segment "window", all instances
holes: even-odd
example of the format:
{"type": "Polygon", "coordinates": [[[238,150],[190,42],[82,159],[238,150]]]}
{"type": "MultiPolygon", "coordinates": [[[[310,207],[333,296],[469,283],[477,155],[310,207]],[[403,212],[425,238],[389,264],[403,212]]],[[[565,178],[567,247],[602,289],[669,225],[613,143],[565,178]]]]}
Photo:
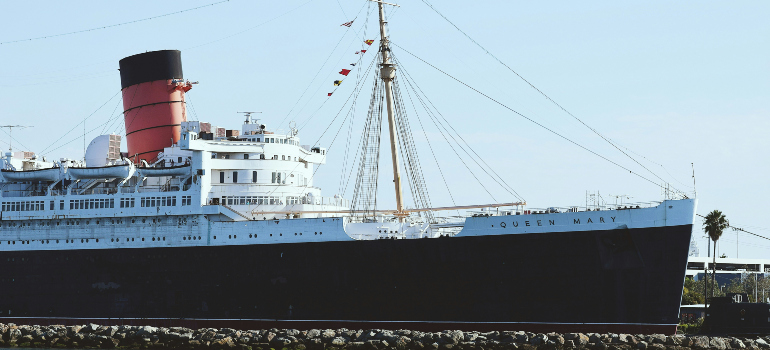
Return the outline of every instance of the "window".
{"type": "Polygon", "coordinates": [[[237,171],[233,171],[233,183],[237,183],[238,181],[238,173],[237,171]]]}
{"type": "Polygon", "coordinates": [[[227,155],[224,155],[224,159],[230,159],[230,155],[229,154],[225,154],[227,155]]]}
{"type": "Polygon", "coordinates": [[[220,183],[224,183],[225,178],[225,174],[224,172],[220,172],[220,177],[219,181],[220,183]]]}
{"type": "Polygon", "coordinates": [[[249,159],[249,154],[245,154],[243,155],[244,159],[249,159]]]}
{"type": "Polygon", "coordinates": [[[181,164],[182,162],[182,157],[178,157],[178,163],[181,164]]]}
{"type": "Polygon", "coordinates": [[[256,142],[262,142],[260,140],[262,139],[260,138],[256,138],[256,142]]]}
{"type": "Polygon", "coordinates": [[[285,184],[285,174],[284,172],[283,176],[281,172],[272,172],[272,183],[283,184],[285,184]]]}
{"type": "Polygon", "coordinates": [[[253,171],[252,174],[252,182],[255,183],[257,182],[257,171],[253,171]]]}
{"type": "Polygon", "coordinates": [[[282,160],[286,160],[285,157],[285,155],[282,155],[282,160]]]}
{"type": "Polygon", "coordinates": [[[265,155],[264,154],[260,154],[260,159],[264,159],[263,160],[265,159],[265,155]]]}

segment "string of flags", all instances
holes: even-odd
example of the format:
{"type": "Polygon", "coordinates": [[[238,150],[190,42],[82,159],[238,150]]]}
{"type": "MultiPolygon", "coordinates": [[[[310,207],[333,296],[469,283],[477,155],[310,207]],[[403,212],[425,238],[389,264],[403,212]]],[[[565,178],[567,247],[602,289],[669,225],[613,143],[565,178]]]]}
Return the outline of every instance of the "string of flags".
{"type": "MultiPolygon", "coordinates": [[[[351,70],[352,69],[343,69],[337,73],[347,77],[351,70]]],[[[374,42],[373,38],[368,40],[364,40],[364,44],[371,46],[374,42]]],[[[342,84],[342,80],[334,80],[333,84],[336,88],[342,84]]],[[[341,24],[341,26],[349,27],[352,25],[353,21],[352,21],[341,24]]],[[[363,55],[368,50],[362,49],[363,50],[356,51],[355,54],[359,54],[363,55]]],[[[332,96],[334,91],[327,93],[327,96],[332,96]]],[[[356,67],[356,62],[350,64],[350,66],[356,67]]]]}
{"type": "Polygon", "coordinates": [[[341,24],[341,26],[351,27],[351,26],[354,21],[353,19],[352,21],[351,21],[341,24]]]}

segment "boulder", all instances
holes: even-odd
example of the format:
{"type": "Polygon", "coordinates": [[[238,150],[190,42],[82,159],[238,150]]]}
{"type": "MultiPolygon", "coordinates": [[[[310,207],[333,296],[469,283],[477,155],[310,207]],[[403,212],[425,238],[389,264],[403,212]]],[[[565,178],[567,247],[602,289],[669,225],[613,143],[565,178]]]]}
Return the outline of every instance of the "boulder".
{"type": "Polygon", "coordinates": [[[321,333],[321,331],[317,329],[312,329],[307,332],[307,338],[311,339],[314,338],[319,337],[321,333]]]}
{"type": "Polygon", "coordinates": [[[347,342],[346,338],[342,337],[336,337],[332,339],[331,344],[334,346],[340,347],[344,347],[348,342],[347,342]]]}
{"type": "Polygon", "coordinates": [[[692,347],[699,350],[705,350],[709,348],[710,347],[709,338],[705,336],[696,336],[691,338],[693,343],[692,347]]]}
{"type": "Polygon", "coordinates": [[[732,340],[731,338],[730,345],[731,349],[745,349],[746,347],[744,343],[739,339],[735,338],[733,338],[732,340]]]}
{"type": "Polygon", "coordinates": [[[648,348],[648,343],[645,341],[641,341],[636,344],[638,350],[644,350],[648,348]]]}
{"type": "Polygon", "coordinates": [[[540,333],[530,339],[530,344],[537,346],[544,344],[549,340],[547,335],[540,333]]]}
{"type": "Polygon", "coordinates": [[[666,336],[665,344],[671,346],[681,346],[685,337],[681,335],[675,335],[673,336],[666,336]]]}
{"type": "Polygon", "coordinates": [[[711,349],[718,350],[725,350],[727,345],[723,339],[719,337],[712,337],[709,343],[711,347],[711,349]]]}
{"type": "Polygon", "coordinates": [[[648,337],[648,341],[649,343],[658,344],[665,344],[666,342],[666,336],[662,334],[653,334],[648,337]]]}

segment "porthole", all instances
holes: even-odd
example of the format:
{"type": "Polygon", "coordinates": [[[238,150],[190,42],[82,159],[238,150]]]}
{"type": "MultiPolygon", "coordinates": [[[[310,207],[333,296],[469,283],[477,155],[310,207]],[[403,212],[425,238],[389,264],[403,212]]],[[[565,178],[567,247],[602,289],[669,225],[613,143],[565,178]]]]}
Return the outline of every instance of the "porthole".
{"type": "Polygon", "coordinates": [[[114,238],[111,238],[111,242],[114,242],[114,238]]]}
{"type": "Polygon", "coordinates": [[[98,243],[99,241],[99,239],[94,240],[98,243]]]}
{"type": "Polygon", "coordinates": [[[302,232],[300,232],[299,235],[302,235],[302,232]]]}
{"type": "Polygon", "coordinates": [[[228,235],[228,239],[232,239],[232,235],[228,235]]]}
{"type": "Polygon", "coordinates": [[[324,233],[320,232],[319,231],[319,235],[322,235],[324,233]]]}
{"type": "Polygon", "coordinates": [[[56,240],[57,245],[59,242],[59,240],[56,240]]]}
{"type": "Polygon", "coordinates": [[[144,236],[141,240],[142,241],[146,240],[145,239],[144,236]]]}
{"type": "Polygon", "coordinates": [[[96,222],[97,226],[100,222],[98,219],[96,222]]]}
{"type": "Polygon", "coordinates": [[[86,225],[89,225],[90,224],[90,220],[87,220],[86,223],[86,225]]]}
{"type": "Polygon", "coordinates": [[[270,234],[270,237],[274,236],[272,235],[274,234],[270,234]]]}
{"type": "Polygon", "coordinates": [[[296,237],[297,235],[296,231],[295,233],[294,233],[296,237]]]}
{"type": "Polygon", "coordinates": [[[237,238],[237,235],[234,235],[233,238],[237,238]]]}
{"type": "Polygon", "coordinates": [[[163,241],[165,241],[165,237],[163,237],[163,241]]]}
{"type": "Polygon", "coordinates": [[[155,237],[154,238],[153,236],[152,241],[155,241],[155,237]]]}
{"type": "Polygon", "coordinates": [[[317,235],[319,233],[316,232],[313,234],[317,235]]]}
{"type": "Polygon", "coordinates": [[[116,242],[119,242],[120,241],[119,238],[116,238],[116,242]]]}
{"type": "Polygon", "coordinates": [[[146,221],[146,219],[142,219],[142,223],[145,223],[146,221]]]}
{"type": "Polygon", "coordinates": [[[87,239],[85,241],[87,244],[89,240],[87,239]]]}
{"type": "Polygon", "coordinates": [[[186,237],[183,237],[183,240],[186,240],[186,237]]]}
{"type": "Polygon", "coordinates": [[[134,223],[135,223],[135,219],[132,219],[131,222],[134,223]]]}
{"type": "Polygon", "coordinates": [[[131,238],[132,243],[135,239],[136,238],[131,238]]]}
{"type": "Polygon", "coordinates": [[[79,225],[79,221],[76,221],[76,225],[79,225]]]}
{"type": "Polygon", "coordinates": [[[84,243],[84,241],[85,240],[81,239],[81,243],[84,243]]]}
{"type": "Polygon", "coordinates": [[[249,234],[249,238],[252,238],[252,234],[249,234]]]}

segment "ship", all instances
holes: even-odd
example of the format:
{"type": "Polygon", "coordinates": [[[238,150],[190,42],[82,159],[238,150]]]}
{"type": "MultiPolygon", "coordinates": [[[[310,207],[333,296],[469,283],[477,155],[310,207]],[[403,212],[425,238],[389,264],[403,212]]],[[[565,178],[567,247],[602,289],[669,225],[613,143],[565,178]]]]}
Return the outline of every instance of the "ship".
{"type": "Polygon", "coordinates": [[[301,142],[297,128],[281,132],[247,113],[239,130],[187,119],[184,94],[194,85],[183,77],[180,50],[149,51],[119,60],[127,152],[121,152],[122,135],[100,135],[89,144],[83,160],[63,158],[51,161],[28,152],[7,152],[0,163],[0,323],[139,325],[235,328],[291,328],[519,330],[553,332],[675,333],[696,205],[695,198],[672,198],[644,204],[532,209],[524,201],[447,207],[404,206],[399,155],[393,84],[397,68],[391,59],[382,1],[380,10],[379,81],[381,88],[379,111],[387,111],[397,208],[377,209],[364,176],[353,199],[324,195],[314,183],[317,167],[326,162],[327,148],[301,142]],[[448,210],[465,210],[466,215],[440,216],[448,210]]]}

